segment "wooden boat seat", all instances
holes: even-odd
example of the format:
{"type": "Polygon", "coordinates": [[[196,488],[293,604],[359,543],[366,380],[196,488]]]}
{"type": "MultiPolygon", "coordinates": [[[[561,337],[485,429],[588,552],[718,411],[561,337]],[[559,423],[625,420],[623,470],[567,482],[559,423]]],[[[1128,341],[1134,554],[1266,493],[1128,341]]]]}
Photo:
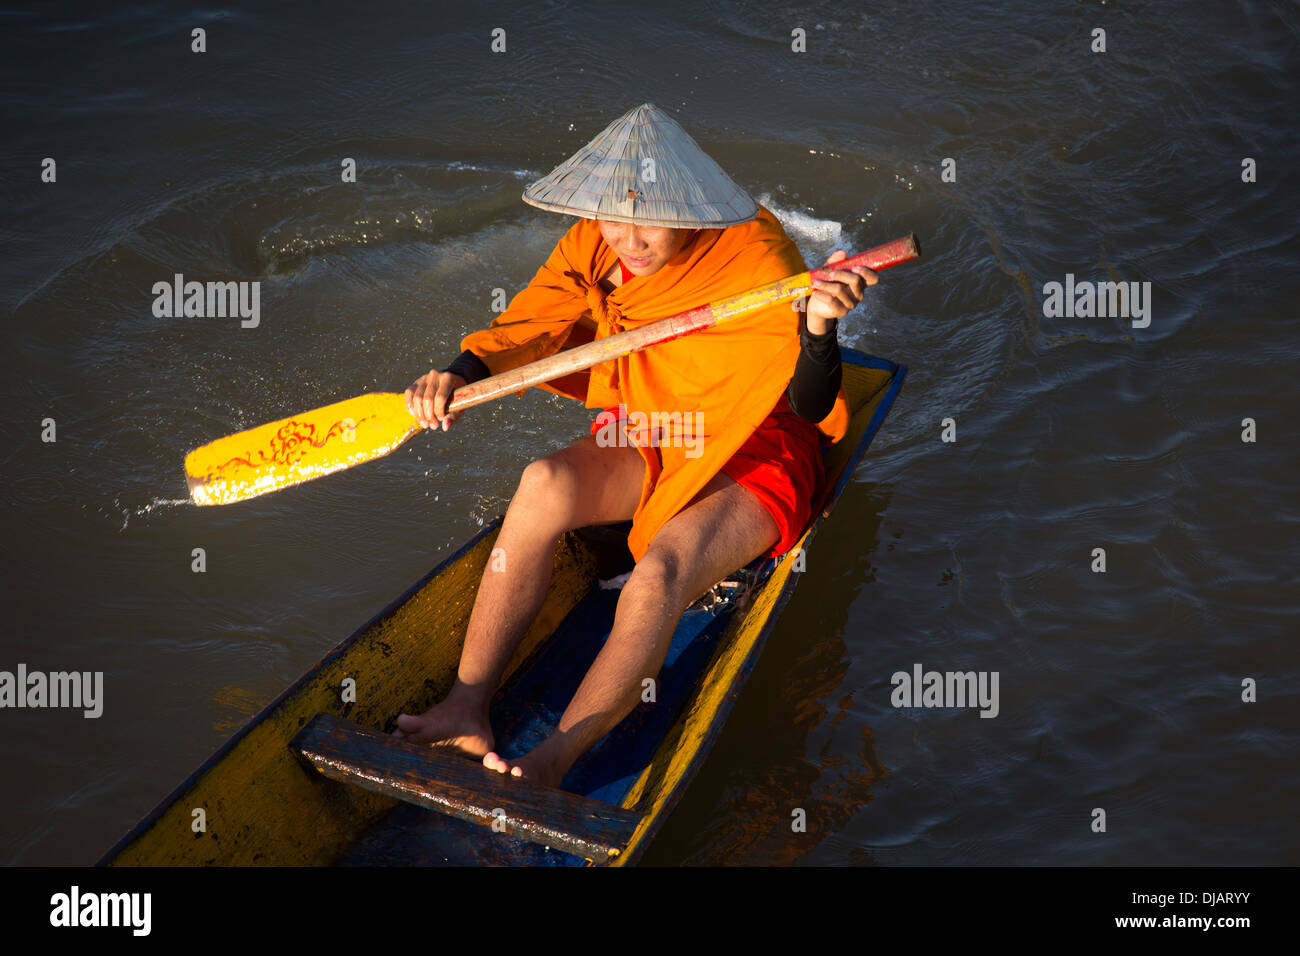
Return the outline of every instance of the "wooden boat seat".
{"type": "Polygon", "coordinates": [[[641,815],[603,802],[490,770],[464,756],[391,736],[327,714],[319,714],[295,738],[290,746],[324,776],[487,827],[493,830],[580,856],[600,865],[609,862],[626,848],[641,815]]]}

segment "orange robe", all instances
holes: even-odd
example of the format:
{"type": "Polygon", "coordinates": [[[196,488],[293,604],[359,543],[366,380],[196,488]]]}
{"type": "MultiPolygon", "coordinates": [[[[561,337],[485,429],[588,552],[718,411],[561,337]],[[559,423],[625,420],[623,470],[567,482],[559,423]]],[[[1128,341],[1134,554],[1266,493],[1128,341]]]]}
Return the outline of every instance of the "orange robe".
{"type": "MultiPolygon", "coordinates": [[[[647,467],[628,545],[639,561],[657,532],[715,476],[774,408],[789,385],[799,353],[799,314],[786,302],[538,386],[583,402],[591,409],[625,404],[629,412],[702,413],[703,435],[699,457],[690,457],[680,443],[638,448],[647,467]]],[[[605,243],[595,220],[581,219],[566,233],[535,277],[488,327],[464,337],[461,348],[475,353],[495,375],[575,346],[734,295],[807,269],[800,253],[772,214],[761,207],[755,220],[732,227],[699,230],[669,263],[651,276],[635,277],[607,295],[598,283],[619,260],[605,243]]],[[[842,389],[833,410],[819,426],[829,442],[842,438],[850,416],[842,389]]]]}

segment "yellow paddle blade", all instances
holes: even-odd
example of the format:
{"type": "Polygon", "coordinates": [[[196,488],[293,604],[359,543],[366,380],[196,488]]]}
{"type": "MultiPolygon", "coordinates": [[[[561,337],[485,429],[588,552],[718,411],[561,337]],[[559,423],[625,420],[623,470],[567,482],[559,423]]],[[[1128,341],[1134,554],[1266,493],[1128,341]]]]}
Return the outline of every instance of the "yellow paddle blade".
{"type": "Polygon", "coordinates": [[[386,455],[422,429],[406,408],[404,396],[398,393],[371,393],[225,437],[190,452],[185,459],[188,488],[195,505],[225,504],[245,500],[386,455]]]}

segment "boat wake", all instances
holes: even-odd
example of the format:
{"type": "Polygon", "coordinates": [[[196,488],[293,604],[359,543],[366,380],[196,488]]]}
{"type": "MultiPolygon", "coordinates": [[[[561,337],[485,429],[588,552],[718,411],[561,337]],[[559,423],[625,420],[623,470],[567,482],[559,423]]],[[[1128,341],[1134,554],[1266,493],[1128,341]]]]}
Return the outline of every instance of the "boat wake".
{"type": "MultiPolygon", "coordinates": [[[[297,271],[314,258],[351,248],[379,245],[414,238],[435,241],[448,236],[471,234],[520,210],[520,182],[534,177],[534,171],[487,163],[392,161],[361,159],[356,182],[343,182],[339,168],[316,163],[283,169],[265,175],[215,182],[141,211],[108,245],[92,254],[90,260],[127,261],[153,275],[174,273],[178,248],[209,272],[228,272],[254,277],[297,271]]],[[[85,259],[60,271],[76,275],[89,264],[85,259]]],[[[60,284],[59,273],[41,285],[60,284]]]]}

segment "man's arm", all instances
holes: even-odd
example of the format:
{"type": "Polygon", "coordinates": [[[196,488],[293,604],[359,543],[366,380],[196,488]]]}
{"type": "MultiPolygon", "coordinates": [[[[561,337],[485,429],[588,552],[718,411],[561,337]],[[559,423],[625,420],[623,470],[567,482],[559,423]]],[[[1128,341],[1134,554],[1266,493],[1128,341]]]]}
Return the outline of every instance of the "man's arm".
{"type": "MultiPolygon", "coordinates": [[[[862,299],[866,286],[876,284],[878,280],[874,272],[862,267],[850,271],[835,269],[830,280],[814,280],[815,291],[808,299],[800,323],[800,353],[786,396],[792,409],[805,420],[820,421],[828,415],[833,407],[843,377],[837,335],[838,319],[853,309],[862,299]]],[[[845,251],[838,250],[831,255],[826,264],[827,269],[846,257],[845,251]]]]}
{"type": "Polygon", "coordinates": [[[837,320],[831,318],[829,330],[820,335],[815,335],[808,328],[806,318],[801,312],[800,327],[800,352],[786,396],[792,410],[802,418],[816,422],[825,418],[831,411],[840,388],[842,377],[841,357],[837,339],[837,320]]]}

